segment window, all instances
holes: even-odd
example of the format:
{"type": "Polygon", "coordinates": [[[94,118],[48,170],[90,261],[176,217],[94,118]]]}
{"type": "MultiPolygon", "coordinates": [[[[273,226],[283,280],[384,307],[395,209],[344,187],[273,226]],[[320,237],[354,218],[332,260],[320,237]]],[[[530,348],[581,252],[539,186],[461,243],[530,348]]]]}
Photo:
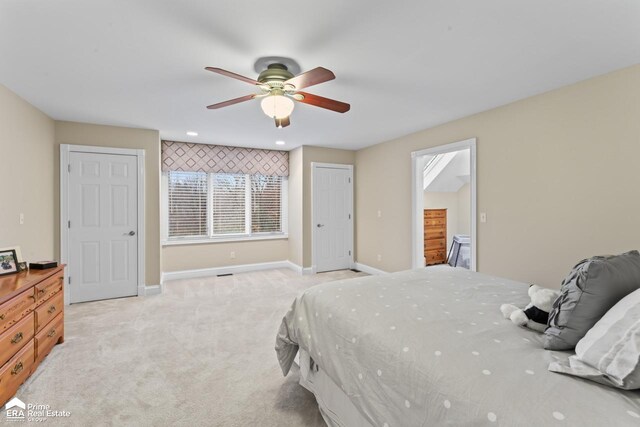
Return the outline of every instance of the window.
{"type": "Polygon", "coordinates": [[[216,235],[235,234],[240,234],[245,232],[246,228],[246,199],[245,195],[246,191],[246,176],[233,174],[212,174],[211,185],[212,198],[211,213],[213,221],[212,234],[216,235]]]}
{"type": "Polygon", "coordinates": [[[281,177],[275,176],[269,176],[253,175],[251,178],[251,231],[254,233],[273,232],[277,232],[281,231],[281,211],[280,207],[282,196],[282,181],[281,177]]]}
{"type": "Polygon", "coordinates": [[[207,173],[171,172],[169,176],[168,190],[169,212],[168,217],[169,221],[168,232],[169,236],[173,237],[188,236],[207,236],[207,173]]]}
{"type": "Polygon", "coordinates": [[[164,174],[164,188],[167,223],[165,235],[167,239],[172,241],[205,239],[266,237],[286,234],[286,188],[287,178],[278,176],[191,172],[177,172],[171,171],[164,174]]]}

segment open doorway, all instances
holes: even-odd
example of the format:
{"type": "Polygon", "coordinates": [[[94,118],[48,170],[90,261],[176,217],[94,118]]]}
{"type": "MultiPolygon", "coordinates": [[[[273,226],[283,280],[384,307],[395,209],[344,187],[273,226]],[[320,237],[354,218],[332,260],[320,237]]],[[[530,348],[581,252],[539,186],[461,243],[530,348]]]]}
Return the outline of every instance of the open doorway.
{"type": "Polygon", "coordinates": [[[476,155],[475,138],[455,143],[418,151],[412,153],[413,177],[413,268],[443,264],[476,270],[476,155]]]}
{"type": "Polygon", "coordinates": [[[471,203],[470,192],[470,149],[466,148],[461,150],[425,156],[423,173],[424,203],[424,257],[426,266],[448,263],[453,266],[459,266],[470,269],[470,225],[471,221],[470,212],[471,203]]]}

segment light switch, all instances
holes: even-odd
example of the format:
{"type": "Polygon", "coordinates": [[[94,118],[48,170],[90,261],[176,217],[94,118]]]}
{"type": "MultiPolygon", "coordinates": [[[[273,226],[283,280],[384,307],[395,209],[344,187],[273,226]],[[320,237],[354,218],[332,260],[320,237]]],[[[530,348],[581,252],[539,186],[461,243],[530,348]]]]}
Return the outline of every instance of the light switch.
{"type": "Polygon", "coordinates": [[[382,260],[382,258],[381,254],[378,254],[377,257],[377,261],[381,262],[380,261],[382,260]]]}
{"type": "Polygon", "coordinates": [[[230,259],[234,259],[236,258],[236,254],[235,251],[231,251],[233,252],[230,252],[230,259]]]}
{"type": "Polygon", "coordinates": [[[22,225],[24,224],[24,214],[22,213],[20,213],[19,218],[19,224],[22,225]]]}
{"type": "Polygon", "coordinates": [[[382,217],[382,212],[383,211],[379,210],[377,212],[377,217],[380,218],[382,217]]]}
{"type": "Polygon", "coordinates": [[[487,217],[486,213],[482,212],[480,214],[480,222],[482,223],[486,223],[487,219],[487,217]]]}

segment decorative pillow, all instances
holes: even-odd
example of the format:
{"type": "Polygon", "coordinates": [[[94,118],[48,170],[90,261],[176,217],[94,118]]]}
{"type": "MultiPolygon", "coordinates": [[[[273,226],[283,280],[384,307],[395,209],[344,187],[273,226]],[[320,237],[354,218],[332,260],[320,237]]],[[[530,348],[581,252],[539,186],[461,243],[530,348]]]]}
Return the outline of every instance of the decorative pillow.
{"type": "Polygon", "coordinates": [[[569,350],[574,348],[577,343],[610,308],[616,304],[619,300],[640,287],[640,253],[635,250],[616,256],[600,256],[587,259],[577,264],[561,285],[561,294],[556,300],[549,315],[548,327],[545,331],[545,339],[544,348],[551,350],[569,350]]]}
{"type": "Polygon", "coordinates": [[[640,389],[640,288],[624,298],[605,314],[585,336],[576,344],[576,355],[570,357],[564,362],[554,362],[549,365],[550,371],[573,375],[588,379],[604,384],[627,390],[640,389]]]}

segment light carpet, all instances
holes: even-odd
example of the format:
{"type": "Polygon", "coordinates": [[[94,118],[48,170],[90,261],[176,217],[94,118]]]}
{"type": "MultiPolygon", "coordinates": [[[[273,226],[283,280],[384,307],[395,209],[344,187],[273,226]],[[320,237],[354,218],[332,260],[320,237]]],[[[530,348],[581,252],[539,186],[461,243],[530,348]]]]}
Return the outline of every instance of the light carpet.
{"type": "Polygon", "coordinates": [[[44,425],[103,426],[324,426],[314,396],[298,384],[298,371],[283,378],[274,351],[275,336],[281,320],[292,301],[302,290],[319,283],[363,275],[349,271],[332,272],[302,277],[286,268],[233,275],[166,282],[163,295],[120,299],[72,305],[66,308],[65,343],[56,347],[33,376],[20,389],[17,396],[25,402],[50,405],[51,409],[71,411],[71,417],[64,419],[48,419],[44,425]]]}

